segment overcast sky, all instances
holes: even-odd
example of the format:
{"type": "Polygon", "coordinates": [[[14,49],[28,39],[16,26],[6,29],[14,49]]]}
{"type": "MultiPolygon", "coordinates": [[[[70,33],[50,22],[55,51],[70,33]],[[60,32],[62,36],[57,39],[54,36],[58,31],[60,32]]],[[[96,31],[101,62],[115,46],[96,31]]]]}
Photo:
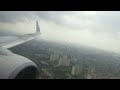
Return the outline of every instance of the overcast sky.
{"type": "Polygon", "coordinates": [[[0,11],[0,30],[10,30],[16,32],[22,33],[23,34],[27,33],[31,33],[35,32],[35,21],[38,19],[42,34],[41,38],[48,40],[60,42],[68,42],[73,43],[78,45],[80,44],[94,47],[106,50],[120,53],[120,12],[118,11],[38,11],[40,12],[34,11],[0,11]]]}

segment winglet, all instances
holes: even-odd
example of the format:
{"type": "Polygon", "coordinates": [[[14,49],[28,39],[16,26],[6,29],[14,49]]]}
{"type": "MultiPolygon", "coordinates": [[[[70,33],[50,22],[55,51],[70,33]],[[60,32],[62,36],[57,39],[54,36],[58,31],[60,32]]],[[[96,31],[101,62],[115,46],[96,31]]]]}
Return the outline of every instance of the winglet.
{"type": "Polygon", "coordinates": [[[40,28],[37,20],[36,22],[36,33],[40,33],[40,28]]]}

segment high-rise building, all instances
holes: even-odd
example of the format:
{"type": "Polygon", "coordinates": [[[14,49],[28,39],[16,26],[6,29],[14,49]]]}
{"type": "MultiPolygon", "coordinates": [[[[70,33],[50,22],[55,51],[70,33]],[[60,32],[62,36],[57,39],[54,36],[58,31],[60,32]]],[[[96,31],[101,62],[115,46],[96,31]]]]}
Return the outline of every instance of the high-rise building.
{"type": "Polygon", "coordinates": [[[64,56],[62,57],[64,58],[60,58],[59,61],[58,66],[69,66],[70,65],[70,61],[66,55],[64,56]]]}
{"type": "Polygon", "coordinates": [[[72,70],[71,74],[74,75],[80,75],[82,71],[82,67],[79,65],[77,64],[72,66],[72,70]]]}
{"type": "Polygon", "coordinates": [[[90,67],[88,70],[88,74],[87,72],[86,77],[88,79],[96,79],[95,68],[94,67],[90,67]]]}
{"type": "Polygon", "coordinates": [[[55,52],[53,53],[55,54],[51,54],[50,59],[50,61],[54,61],[59,60],[59,54],[55,52]]]}

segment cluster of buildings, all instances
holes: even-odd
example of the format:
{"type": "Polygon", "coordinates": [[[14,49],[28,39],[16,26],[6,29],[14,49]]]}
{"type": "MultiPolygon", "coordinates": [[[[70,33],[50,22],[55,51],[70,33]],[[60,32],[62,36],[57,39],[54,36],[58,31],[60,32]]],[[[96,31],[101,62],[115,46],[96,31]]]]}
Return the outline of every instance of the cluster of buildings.
{"type": "Polygon", "coordinates": [[[70,65],[70,61],[67,56],[63,56],[63,57],[59,59],[58,66],[69,66],[70,65]]]}
{"type": "Polygon", "coordinates": [[[68,59],[68,57],[66,55],[61,57],[60,56],[57,52],[54,52],[54,54],[51,54],[50,59],[50,61],[57,61],[58,62],[57,66],[69,66],[70,64],[70,59],[68,59]]]}
{"type": "MultiPolygon", "coordinates": [[[[50,59],[50,61],[57,61],[57,66],[56,64],[57,67],[62,66],[67,66],[65,67],[71,66],[71,71],[70,71],[72,76],[79,76],[82,72],[84,70],[82,66],[81,65],[76,63],[76,64],[71,65],[71,62],[70,57],[69,59],[67,55],[61,56],[56,52],[53,53],[55,54],[51,54],[50,59]]],[[[91,68],[87,68],[87,73],[86,71],[85,78],[88,79],[96,79],[95,68],[93,67],[89,67],[91,68]]]]}

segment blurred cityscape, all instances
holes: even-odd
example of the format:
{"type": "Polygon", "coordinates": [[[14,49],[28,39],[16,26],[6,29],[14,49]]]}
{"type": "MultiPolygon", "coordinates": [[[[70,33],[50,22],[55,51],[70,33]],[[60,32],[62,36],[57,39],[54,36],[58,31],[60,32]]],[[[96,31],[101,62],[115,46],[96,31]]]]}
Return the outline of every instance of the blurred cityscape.
{"type": "Polygon", "coordinates": [[[11,51],[17,54],[19,54],[28,58],[37,64],[37,65],[39,69],[39,75],[40,75],[39,79],[111,79],[120,78],[120,55],[115,54],[113,53],[107,52],[100,50],[90,48],[81,46],[81,47],[74,46],[69,44],[66,44],[54,43],[42,40],[33,40],[31,41],[18,46],[14,47],[10,49],[11,51]]]}

